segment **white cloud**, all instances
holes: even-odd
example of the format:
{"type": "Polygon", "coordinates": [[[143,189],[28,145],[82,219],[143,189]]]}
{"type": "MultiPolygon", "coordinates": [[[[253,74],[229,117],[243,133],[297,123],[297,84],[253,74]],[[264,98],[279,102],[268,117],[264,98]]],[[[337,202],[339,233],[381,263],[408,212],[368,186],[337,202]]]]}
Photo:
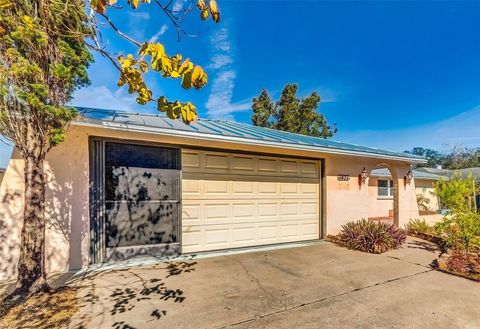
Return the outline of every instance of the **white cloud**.
{"type": "Polygon", "coordinates": [[[209,96],[206,106],[208,110],[207,115],[209,118],[226,120],[230,120],[234,121],[233,113],[249,110],[251,107],[250,100],[236,103],[231,103],[236,75],[235,71],[231,70],[223,71],[217,74],[212,86],[212,91],[209,96]]]}
{"type": "Polygon", "coordinates": [[[231,50],[231,42],[230,44],[228,29],[224,27],[216,32],[217,33],[214,33],[210,39],[210,41],[214,49],[224,52],[230,52],[231,50]]]}
{"type": "Polygon", "coordinates": [[[217,71],[213,80],[210,94],[206,104],[207,112],[207,117],[216,119],[229,120],[235,120],[234,113],[245,111],[251,108],[250,100],[232,103],[233,95],[235,86],[236,72],[232,67],[234,63],[228,29],[224,27],[212,35],[210,39],[211,45],[214,51],[211,62],[207,67],[217,71]]]}
{"type": "Polygon", "coordinates": [[[175,2],[174,2],[172,10],[175,12],[177,12],[183,9],[184,6],[187,2],[187,0],[175,0],[175,2]]]}
{"type": "Polygon", "coordinates": [[[163,35],[168,30],[168,26],[167,24],[163,24],[160,28],[158,32],[148,41],[151,43],[153,43],[157,41],[159,37],[163,35]]]}
{"type": "Polygon", "coordinates": [[[447,151],[458,144],[468,147],[480,147],[480,106],[471,110],[463,112],[455,116],[426,125],[420,125],[409,128],[401,129],[395,129],[380,131],[364,130],[348,132],[343,132],[339,126],[339,133],[333,138],[364,145],[400,151],[409,150],[417,146],[425,147],[435,149],[441,151],[447,151]]]}
{"type": "Polygon", "coordinates": [[[233,59],[228,55],[222,54],[217,54],[212,57],[212,62],[206,67],[209,69],[220,69],[233,63],[233,59]]]}
{"type": "Polygon", "coordinates": [[[113,92],[108,87],[101,85],[103,86],[90,87],[84,88],[76,91],[73,96],[74,96],[73,100],[69,103],[74,106],[105,109],[122,110],[132,110],[137,106],[135,95],[129,95],[125,88],[120,88],[113,92]]]}
{"type": "Polygon", "coordinates": [[[147,23],[150,18],[150,14],[148,12],[134,11],[128,11],[128,34],[139,41],[143,41],[145,38],[147,26],[147,23]]]}

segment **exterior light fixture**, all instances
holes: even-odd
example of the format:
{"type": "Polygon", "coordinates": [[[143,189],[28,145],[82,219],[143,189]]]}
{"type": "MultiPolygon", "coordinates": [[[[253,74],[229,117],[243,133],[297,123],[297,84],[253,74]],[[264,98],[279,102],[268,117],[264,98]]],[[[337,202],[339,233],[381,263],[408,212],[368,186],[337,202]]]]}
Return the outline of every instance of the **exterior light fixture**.
{"type": "Polygon", "coordinates": [[[368,177],[368,173],[365,167],[364,167],[360,175],[359,176],[359,180],[361,185],[366,183],[368,177]]]}
{"type": "Polygon", "coordinates": [[[408,184],[410,184],[413,178],[413,174],[411,170],[409,170],[409,171],[404,177],[404,181],[405,185],[408,184]]]}

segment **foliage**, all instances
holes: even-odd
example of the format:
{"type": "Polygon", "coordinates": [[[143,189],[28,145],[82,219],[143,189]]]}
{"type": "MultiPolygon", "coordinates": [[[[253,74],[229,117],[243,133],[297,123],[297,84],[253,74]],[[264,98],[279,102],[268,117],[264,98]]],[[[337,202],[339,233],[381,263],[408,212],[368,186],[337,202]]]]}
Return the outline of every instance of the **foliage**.
{"type": "Polygon", "coordinates": [[[262,127],[266,127],[278,130],[318,137],[328,138],[333,136],[337,131],[336,127],[328,124],[323,114],[317,112],[320,100],[319,94],[315,92],[302,99],[297,98],[298,84],[289,84],[284,87],[280,99],[274,104],[266,90],[262,90],[258,98],[253,98],[252,103],[253,114],[251,118],[254,125],[262,127]]]}
{"type": "Polygon", "coordinates": [[[430,199],[424,196],[424,194],[420,193],[419,192],[416,196],[417,204],[418,205],[420,210],[429,210],[430,199]]]}
{"type": "Polygon", "coordinates": [[[421,218],[416,218],[414,219],[410,219],[408,223],[406,225],[406,231],[411,234],[422,234],[429,233],[433,231],[433,227],[429,226],[425,219],[421,218]]]}
{"type": "Polygon", "coordinates": [[[460,145],[456,145],[444,154],[438,151],[427,148],[419,147],[415,147],[411,150],[403,152],[407,153],[427,157],[427,163],[425,164],[418,165],[418,167],[434,167],[440,164],[443,168],[452,170],[479,167],[480,167],[480,148],[468,148],[460,145]]]}
{"type": "Polygon", "coordinates": [[[349,222],[342,226],[341,230],[337,237],[343,245],[350,249],[358,250],[371,253],[381,253],[391,249],[399,248],[405,242],[406,236],[405,231],[388,224],[379,222],[375,222],[364,219],[353,222],[349,222]]]}
{"type": "Polygon", "coordinates": [[[472,149],[459,145],[455,145],[447,154],[444,159],[442,164],[446,168],[454,170],[455,169],[459,169],[476,167],[480,167],[480,149],[472,149]]]}
{"type": "Polygon", "coordinates": [[[9,3],[0,9],[0,133],[7,138],[15,141],[16,146],[22,154],[32,153],[27,144],[29,138],[35,139],[42,147],[36,156],[42,159],[50,147],[57,145],[64,137],[64,127],[75,115],[75,111],[63,105],[69,101],[74,90],[89,83],[87,69],[92,58],[83,40],[91,34],[87,26],[87,17],[82,8],[83,1],[79,0],[71,1],[67,4],[63,1],[50,1],[48,6],[39,9],[32,1],[23,0],[9,3]],[[27,131],[31,134],[27,138],[27,131]]]}
{"type": "Polygon", "coordinates": [[[450,215],[444,217],[443,220],[435,225],[435,230],[446,242],[448,246],[456,250],[462,250],[468,255],[472,247],[480,250],[480,214],[473,210],[474,211],[463,209],[454,209],[450,215]]]}
{"type": "MultiPolygon", "coordinates": [[[[90,5],[106,22],[116,32],[122,37],[134,45],[138,50],[137,54],[120,55],[116,58],[102,47],[99,40],[97,23],[94,19],[91,24],[93,32],[93,44],[89,44],[90,47],[111,60],[120,73],[118,86],[128,86],[128,93],[137,95],[136,101],[141,105],[151,101],[156,102],[158,111],[166,112],[167,116],[173,119],[181,118],[184,122],[188,124],[197,118],[197,109],[191,102],[183,103],[176,101],[169,101],[163,96],[154,99],[152,90],[146,85],[145,76],[149,71],[159,72],[165,78],[181,79],[181,86],[185,89],[195,88],[199,89],[208,83],[208,76],[201,67],[192,63],[188,58],[184,60],[180,54],[168,55],[163,44],[159,42],[140,42],[123,33],[106,14],[108,6],[114,6],[118,0],[93,0],[90,5]]],[[[220,14],[216,0],[211,0],[207,3],[203,0],[197,0],[197,6],[201,13],[199,17],[203,20],[207,19],[210,15],[215,22],[219,22],[220,14]]],[[[171,20],[177,29],[178,34],[185,33],[179,24],[183,19],[176,10],[170,8],[172,1],[164,5],[159,1],[153,1],[171,20]]],[[[127,0],[132,9],[137,9],[140,4],[140,0],[127,0]]],[[[151,0],[141,0],[141,3],[150,4],[151,0]]],[[[183,13],[187,14],[192,8],[188,8],[183,13]]]]}
{"type": "MultiPolygon", "coordinates": [[[[139,104],[155,101],[160,111],[165,112],[172,118],[181,118],[187,124],[198,117],[195,106],[191,102],[168,101],[164,96],[155,99],[143,76],[150,71],[158,72],[164,78],[181,79],[182,88],[202,88],[208,81],[208,77],[201,67],[177,54],[173,56],[167,55],[164,45],[158,42],[139,42],[121,31],[106,13],[108,7],[116,5],[117,0],[34,0],[0,0],[0,134],[13,141],[25,161],[24,179],[25,185],[24,213],[16,289],[7,299],[12,303],[36,291],[49,290],[46,281],[44,256],[45,248],[45,192],[44,159],[49,150],[64,140],[66,126],[76,115],[75,110],[65,106],[76,89],[89,84],[87,69],[92,59],[91,50],[96,51],[110,60],[120,73],[119,86],[127,85],[130,93],[135,93],[139,104]],[[110,27],[117,35],[133,44],[137,50],[137,54],[114,56],[101,41],[100,25],[110,27]]],[[[191,8],[180,11],[174,9],[173,0],[164,4],[159,0],[126,0],[133,11],[141,4],[150,4],[164,13],[176,27],[178,35],[185,33],[180,24],[191,8]]],[[[215,22],[219,22],[220,16],[216,0],[198,0],[197,5],[202,20],[211,16],[215,22]]],[[[122,6],[115,6],[120,10],[130,10],[122,6]]]]}
{"type": "Polygon", "coordinates": [[[419,165],[422,166],[429,167],[433,167],[439,164],[442,158],[442,154],[439,152],[435,150],[427,148],[419,147],[414,147],[412,150],[408,151],[404,151],[404,153],[407,153],[415,155],[422,156],[427,158],[427,163],[425,164],[419,165]]]}
{"type": "Polygon", "coordinates": [[[459,210],[470,209],[472,206],[474,188],[473,183],[473,177],[464,178],[456,176],[449,179],[441,179],[434,183],[435,194],[440,200],[442,206],[448,209],[455,209],[459,210]]]}

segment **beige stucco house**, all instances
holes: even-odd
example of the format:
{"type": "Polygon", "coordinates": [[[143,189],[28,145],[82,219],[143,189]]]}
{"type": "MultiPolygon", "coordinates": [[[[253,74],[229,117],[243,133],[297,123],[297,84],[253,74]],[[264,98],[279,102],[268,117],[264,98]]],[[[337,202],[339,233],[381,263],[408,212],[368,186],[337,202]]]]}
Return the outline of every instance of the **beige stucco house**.
{"type": "MultiPolygon", "coordinates": [[[[83,109],[81,118],[70,125],[65,142],[51,150],[46,160],[48,186],[46,216],[48,224],[46,235],[46,263],[49,271],[60,271],[85,267],[91,264],[122,259],[141,254],[167,255],[321,239],[328,234],[335,233],[348,221],[372,217],[370,186],[375,179],[369,174],[373,168],[388,168],[394,189],[390,203],[395,225],[403,226],[410,218],[418,217],[415,180],[406,179],[412,165],[426,161],[416,156],[266,129],[232,122],[201,120],[188,125],[161,116],[89,109],[83,109]]],[[[0,233],[2,240],[0,247],[0,279],[11,278],[15,273],[22,218],[23,198],[23,162],[15,150],[0,188],[0,233]]]]}

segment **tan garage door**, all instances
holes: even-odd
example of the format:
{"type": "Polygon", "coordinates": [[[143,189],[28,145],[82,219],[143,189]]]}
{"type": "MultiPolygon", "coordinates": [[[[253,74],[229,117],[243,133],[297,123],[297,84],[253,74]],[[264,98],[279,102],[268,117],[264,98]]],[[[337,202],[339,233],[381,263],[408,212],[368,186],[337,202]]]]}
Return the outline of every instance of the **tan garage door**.
{"type": "Polygon", "coordinates": [[[319,238],[320,218],[320,189],[319,182],[320,162],[313,160],[298,159],[192,150],[182,150],[182,252],[194,252],[317,239],[319,238]]]}

